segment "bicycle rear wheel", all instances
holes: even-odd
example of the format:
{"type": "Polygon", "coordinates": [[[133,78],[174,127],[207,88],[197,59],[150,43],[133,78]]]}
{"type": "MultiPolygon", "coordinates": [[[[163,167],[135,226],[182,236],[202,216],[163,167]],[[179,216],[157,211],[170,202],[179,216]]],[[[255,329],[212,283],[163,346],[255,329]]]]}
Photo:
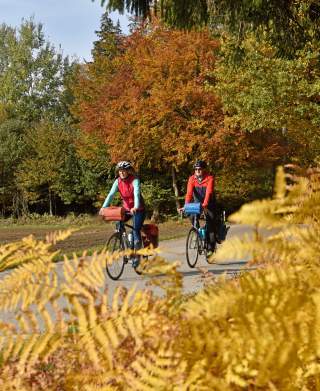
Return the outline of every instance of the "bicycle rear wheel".
{"type": "Polygon", "coordinates": [[[200,238],[198,232],[195,228],[191,228],[188,234],[186,242],[186,256],[188,265],[192,268],[196,265],[198,259],[199,253],[199,246],[200,238]]]}
{"type": "MultiPolygon", "coordinates": [[[[107,262],[106,266],[106,270],[109,277],[114,280],[118,280],[121,276],[123,272],[125,263],[125,257],[122,256],[113,260],[111,264],[107,262]]],[[[123,251],[124,249],[122,238],[119,232],[114,232],[111,236],[107,242],[106,246],[108,251],[111,253],[118,251],[123,251]]]]}

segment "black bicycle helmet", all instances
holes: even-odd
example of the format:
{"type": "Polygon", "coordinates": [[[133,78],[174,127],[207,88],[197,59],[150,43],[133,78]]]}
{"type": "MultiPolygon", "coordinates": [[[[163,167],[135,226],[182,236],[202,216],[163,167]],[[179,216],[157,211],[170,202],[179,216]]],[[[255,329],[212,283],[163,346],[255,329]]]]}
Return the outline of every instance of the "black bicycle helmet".
{"type": "Polygon", "coordinates": [[[132,164],[130,162],[126,161],[121,161],[117,163],[116,170],[121,170],[119,169],[126,170],[130,169],[132,168],[132,164]]]}
{"type": "Polygon", "coordinates": [[[195,169],[198,168],[205,169],[206,167],[206,163],[202,160],[197,160],[194,164],[193,168],[195,169]]]}

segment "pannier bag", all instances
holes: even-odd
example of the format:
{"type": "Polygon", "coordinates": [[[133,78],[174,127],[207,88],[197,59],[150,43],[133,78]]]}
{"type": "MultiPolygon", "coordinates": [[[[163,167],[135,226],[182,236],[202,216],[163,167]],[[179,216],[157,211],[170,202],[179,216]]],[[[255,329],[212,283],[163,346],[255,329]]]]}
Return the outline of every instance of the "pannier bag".
{"type": "Polygon", "coordinates": [[[142,238],[144,246],[145,247],[149,247],[151,244],[154,248],[158,247],[159,241],[159,230],[157,225],[153,224],[145,224],[142,226],[141,233],[142,238]]]}
{"type": "Polygon", "coordinates": [[[201,204],[202,203],[186,203],[184,206],[184,210],[185,214],[190,215],[197,215],[201,214],[202,209],[201,204]]]}
{"type": "Polygon", "coordinates": [[[217,214],[216,225],[216,231],[215,235],[217,243],[221,243],[226,239],[228,231],[230,228],[230,227],[226,225],[225,214],[224,210],[223,212],[222,210],[221,212],[217,214]]]}
{"type": "Polygon", "coordinates": [[[102,208],[100,214],[105,221],[124,221],[125,217],[125,210],[123,207],[119,207],[111,206],[110,207],[102,208]]]}

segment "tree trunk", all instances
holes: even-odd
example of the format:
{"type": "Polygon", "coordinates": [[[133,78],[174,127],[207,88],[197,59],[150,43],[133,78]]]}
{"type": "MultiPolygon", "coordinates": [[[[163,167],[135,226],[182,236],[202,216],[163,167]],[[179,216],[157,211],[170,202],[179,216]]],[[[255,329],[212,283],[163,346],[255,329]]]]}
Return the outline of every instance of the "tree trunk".
{"type": "Polygon", "coordinates": [[[159,222],[160,212],[160,204],[158,203],[153,206],[153,212],[151,217],[151,221],[155,223],[158,223],[159,222]]]}
{"type": "Polygon", "coordinates": [[[50,187],[49,190],[49,215],[51,216],[53,215],[52,208],[52,193],[50,187]]]}
{"type": "Polygon", "coordinates": [[[18,217],[29,214],[28,213],[28,204],[26,199],[22,191],[21,191],[17,189],[13,196],[12,201],[12,215],[18,218],[18,217]]]}
{"type": "Polygon", "coordinates": [[[179,195],[179,190],[177,185],[176,172],[174,167],[173,165],[171,169],[172,177],[172,184],[174,192],[175,198],[176,207],[177,209],[180,208],[179,195]]]}

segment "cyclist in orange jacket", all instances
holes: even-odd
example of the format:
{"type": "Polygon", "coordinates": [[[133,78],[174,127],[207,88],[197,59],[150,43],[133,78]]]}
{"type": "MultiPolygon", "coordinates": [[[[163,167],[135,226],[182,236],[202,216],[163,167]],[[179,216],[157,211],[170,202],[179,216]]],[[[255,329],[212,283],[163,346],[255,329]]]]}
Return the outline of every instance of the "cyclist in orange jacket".
{"type": "Polygon", "coordinates": [[[194,174],[190,176],[188,181],[187,188],[187,192],[185,198],[185,203],[196,202],[201,203],[203,209],[206,217],[207,223],[207,237],[209,246],[208,251],[215,251],[216,241],[216,237],[215,233],[216,225],[215,216],[216,202],[214,190],[214,176],[210,174],[206,171],[206,163],[201,160],[197,160],[193,166],[194,170],[194,174]]]}

